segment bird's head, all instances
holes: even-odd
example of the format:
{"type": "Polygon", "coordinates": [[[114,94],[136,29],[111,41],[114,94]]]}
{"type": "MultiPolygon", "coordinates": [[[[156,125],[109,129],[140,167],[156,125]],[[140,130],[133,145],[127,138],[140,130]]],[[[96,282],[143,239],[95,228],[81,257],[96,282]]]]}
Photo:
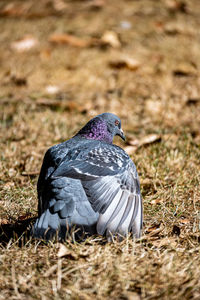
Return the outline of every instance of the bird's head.
{"type": "Polygon", "coordinates": [[[88,139],[101,140],[107,142],[112,143],[113,141],[114,136],[118,135],[119,136],[124,140],[125,140],[125,136],[123,131],[121,127],[121,121],[119,117],[111,113],[103,113],[90,120],[78,133],[80,135],[88,139]]]}

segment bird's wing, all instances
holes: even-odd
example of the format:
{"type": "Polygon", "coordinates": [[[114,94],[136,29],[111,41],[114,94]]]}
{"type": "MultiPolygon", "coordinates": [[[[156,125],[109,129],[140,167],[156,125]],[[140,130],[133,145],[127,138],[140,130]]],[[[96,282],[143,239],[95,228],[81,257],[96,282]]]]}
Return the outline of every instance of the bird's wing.
{"type": "Polygon", "coordinates": [[[84,226],[87,231],[90,230],[90,227],[96,224],[99,214],[93,210],[84,190],[80,180],[76,180],[68,177],[61,177],[54,179],[51,178],[51,174],[56,170],[62,160],[68,153],[68,148],[65,143],[56,145],[49,149],[45,154],[37,186],[38,194],[38,218],[34,226],[33,233],[35,237],[40,237],[48,239],[55,234],[58,229],[59,231],[59,236],[64,238],[67,227],[73,225],[84,226]]]}
{"type": "Polygon", "coordinates": [[[71,150],[68,154],[51,176],[53,178],[62,177],[64,176],[81,180],[84,189],[93,209],[100,214],[97,225],[97,230],[99,234],[104,234],[105,231],[114,233],[117,232],[125,236],[131,229],[136,237],[140,236],[140,233],[142,225],[142,202],[139,181],[136,168],[129,156],[119,147],[105,143],[99,143],[87,151],[78,150],[71,150]]]}
{"type": "Polygon", "coordinates": [[[49,197],[47,197],[50,188],[49,185],[49,179],[51,175],[56,169],[68,151],[68,149],[66,146],[66,142],[64,142],[64,143],[56,145],[48,149],[44,157],[40,173],[37,184],[38,202],[38,212],[39,216],[41,215],[44,210],[48,208],[49,202],[48,204],[49,197]]]}

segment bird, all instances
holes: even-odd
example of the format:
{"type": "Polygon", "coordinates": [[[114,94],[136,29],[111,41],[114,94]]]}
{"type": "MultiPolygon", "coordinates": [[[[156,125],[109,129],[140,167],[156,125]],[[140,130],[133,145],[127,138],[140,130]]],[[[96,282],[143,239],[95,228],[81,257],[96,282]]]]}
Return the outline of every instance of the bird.
{"type": "Polygon", "coordinates": [[[121,148],[113,143],[114,136],[118,136],[125,140],[125,136],[121,126],[121,121],[119,117],[112,113],[107,113],[100,114],[93,118],[70,139],[62,143],[55,145],[48,149],[44,157],[37,185],[38,201],[38,217],[33,227],[32,234],[35,238],[39,238],[49,240],[56,236],[61,240],[65,239],[72,228],[76,228],[80,235],[88,236],[95,234],[106,236],[108,240],[112,237],[116,236],[125,237],[131,232],[134,238],[138,238],[141,236],[143,217],[142,199],[138,174],[135,165],[127,153],[121,148]]]}

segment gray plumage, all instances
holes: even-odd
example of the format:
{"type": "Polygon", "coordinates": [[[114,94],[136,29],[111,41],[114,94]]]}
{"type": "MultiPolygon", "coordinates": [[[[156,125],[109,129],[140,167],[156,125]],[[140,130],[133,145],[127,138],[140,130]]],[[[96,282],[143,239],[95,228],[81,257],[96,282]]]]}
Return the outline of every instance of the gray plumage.
{"type": "Polygon", "coordinates": [[[38,181],[38,218],[33,229],[33,235],[36,237],[50,239],[57,233],[60,238],[64,239],[68,231],[72,226],[76,225],[82,232],[90,234],[96,233],[109,236],[113,234],[117,234],[125,236],[131,231],[135,237],[139,237],[141,233],[142,223],[142,201],[139,180],[135,165],[125,151],[112,143],[113,138],[116,134],[124,138],[120,119],[111,113],[106,113],[96,117],[90,121],[71,139],[63,143],[53,146],[46,152],[38,181]]]}

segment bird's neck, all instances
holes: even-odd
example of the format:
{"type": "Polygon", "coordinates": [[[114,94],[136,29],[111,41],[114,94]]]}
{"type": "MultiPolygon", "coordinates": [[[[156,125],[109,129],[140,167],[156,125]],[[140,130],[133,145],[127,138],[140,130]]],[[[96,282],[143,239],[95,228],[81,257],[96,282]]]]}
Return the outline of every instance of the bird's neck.
{"type": "Polygon", "coordinates": [[[109,132],[108,131],[107,126],[105,122],[101,120],[92,120],[86,124],[78,133],[77,135],[81,136],[87,139],[104,141],[110,143],[114,142],[113,141],[113,137],[111,133],[109,132]]]}

